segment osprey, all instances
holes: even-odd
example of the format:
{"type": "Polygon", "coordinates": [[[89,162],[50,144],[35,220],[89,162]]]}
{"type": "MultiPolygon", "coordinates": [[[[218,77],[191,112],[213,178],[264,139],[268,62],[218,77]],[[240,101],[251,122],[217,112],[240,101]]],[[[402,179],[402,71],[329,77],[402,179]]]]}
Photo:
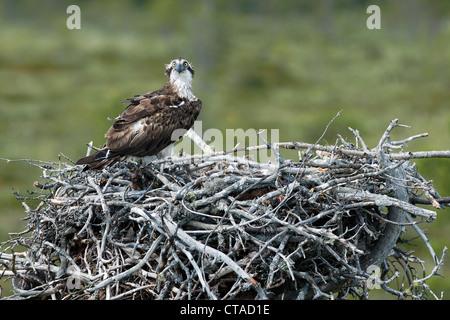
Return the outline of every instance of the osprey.
{"type": "Polygon", "coordinates": [[[129,104],[121,115],[114,119],[114,123],[105,134],[107,140],[103,148],[93,154],[78,160],[76,164],[84,164],[93,169],[102,169],[122,159],[126,156],[142,157],[153,156],[164,156],[172,152],[173,144],[182,137],[185,132],[191,128],[199,114],[202,106],[201,101],[192,93],[192,83],[194,72],[192,65],[186,59],[180,58],[172,61],[166,65],[165,73],[168,77],[167,83],[158,90],[140,95],[122,102],[129,104]]]}

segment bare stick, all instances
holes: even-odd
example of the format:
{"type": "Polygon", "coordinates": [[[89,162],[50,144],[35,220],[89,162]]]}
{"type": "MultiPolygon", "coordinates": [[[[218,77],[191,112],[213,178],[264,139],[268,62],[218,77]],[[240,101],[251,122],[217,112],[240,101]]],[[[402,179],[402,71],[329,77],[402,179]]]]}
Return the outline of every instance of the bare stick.
{"type": "MultiPolygon", "coordinates": [[[[216,258],[224,262],[238,275],[242,278],[246,280],[250,284],[255,287],[260,295],[260,299],[265,299],[265,294],[262,290],[258,282],[249,275],[238,265],[226,255],[221,252],[203,244],[194,239],[181,229],[177,228],[176,224],[169,220],[164,220],[164,224],[166,225],[172,236],[176,236],[178,238],[189,247],[193,247],[200,252],[203,252],[216,258]]],[[[136,207],[132,209],[132,213],[136,213],[143,217],[148,218],[150,221],[156,222],[161,225],[163,222],[160,217],[154,215],[150,215],[146,213],[141,209],[136,207]],[[151,221],[149,217],[152,217],[151,221]]]]}
{"type": "Polygon", "coordinates": [[[12,298],[83,299],[265,299],[280,291],[279,299],[344,298],[351,292],[362,298],[368,297],[371,274],[369,267],[382,266],[383,272],[379,284],[387,292],[397,296],[415,299],[439,298],[426,283],[442,266],[443,258],[438,258],[419,224],[432,222],[449,197],[441,197],[430,182],[422,177],[409,160],[418,157],[450,156],[450,151],[397,152],[411,140],[427,136],[423,133],[393,142],[390,136],[392,130],[400,125],[394,119],[379,140],[377,151],[368,148],[357,130],[351,129],[356,139],[356,146],[339,135],[334,145],[308,144],[303,142],[267,143],[258,146],[239,146],[223,152],[213,152],[202,147],[202,154],[159,159],[146,164],[125,160],[101,171],[85,170],[63,155],[55,162],[23,160],[42,171],[42,175],[26,194],[13,191],[22,202],[28,225],[24,232],[11,233],[9,239],[0,244],[0,278],[13,277],[17,290],[12,298]],[[236,151],[261,150],[269,148],[308,149],[306,159],[300,162],[288,160],[282,164],[264,163],[235,155],[236,151]],[[432,273],[425,272],[425,263],[411,253],[397,249],[397,240],[404,229],[410,227],[418,233],[436,263],[432,273]],[[413,205],[420,201],[434,206],[429,208],[413,205]],[[37,207],[27,199],[39,199],[37,207]],[[319,151],[314,158],[310,157],[312,150],[319,151]],[[398,271],[404,271],[405,277],[400,277],[398,271]]]}
{"type": "Polygon", "coordinates": [[[101,282],[94,287],[86,289],[86,291],[90,292],[94,292],[100,289],[105,287],[110,284],[114,282],[116,282],[136,272],[140,269],[146,264],[148,260],[157,248],[157,247],[160,242],[164,237],[163,236],[159,236],[154,242],[152,246],[147,252],[144,257],[140,260],[140,262],[135,265],[131,268],[125,271],[107,279],[101,282]]]}

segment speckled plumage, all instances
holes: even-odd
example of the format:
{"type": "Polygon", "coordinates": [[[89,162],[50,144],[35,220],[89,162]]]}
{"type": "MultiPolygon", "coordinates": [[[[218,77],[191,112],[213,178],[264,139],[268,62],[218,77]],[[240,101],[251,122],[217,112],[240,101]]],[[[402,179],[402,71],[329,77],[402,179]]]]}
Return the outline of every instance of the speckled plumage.
{"type": "Polygon", "coordinates": [[[163,87],[155,91],[136,96],[123,102],[129,104],[121,115],[114,119],[114,123],[105,134],[107,140],[103,148],[93,154],[78,160],[76,164],[86,164],[89,168],[100,169],[112,164],[126,156],[145,157],[155,155],[178,140],[185,132],[191,128],[199,114],[202,106],[201,100],[192,93],[192,82],[194,71],[191,64],[186,60],[181,58],[174,60],[166,66],[166,74],[169,80],[163,87]]]}

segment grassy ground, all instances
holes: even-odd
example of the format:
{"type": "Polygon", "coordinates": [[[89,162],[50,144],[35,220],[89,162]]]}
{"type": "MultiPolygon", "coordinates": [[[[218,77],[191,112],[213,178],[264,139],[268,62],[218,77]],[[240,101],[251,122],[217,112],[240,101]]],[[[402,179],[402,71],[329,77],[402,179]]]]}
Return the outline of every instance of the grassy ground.
{"type": "MultiPolygon", "coordinates": [[[[158,88],[164,83],[163,64],[178,56],[188,57],[196,68],[194,89],[205,105],[200,117],[203,129],[252,128],[279,129],[280,140],[315,142],[338,111],[343,110],[327,132],[322,143],[334,144],[337,132],[350,140],[352,136],[347,127],[357,128],[370,147],[374,147],[391,119],[399,118],[401,123],[410,125],[411,129],[397,129],[393,138],[402,138],[424,132],[429,133],[429,138],[412,141],[405,150],[448,150],[450,145],[450,26],[449,7],[439,1],[398,1],[393,4],[381,0],[382,30],[368,30],[365,25],[367,17],[365,5],[346,5],[339,2],[333,7],[328,0],[311,4],[301,1],[250,1],[246,2],[210,1],[124,1],[117,3],[79,1],[81,12],[81,30],[68,30],[66,25],[68,1],[51,1],[43,6],[32,1],[5,1],[0,7],[0,84],[1,111],[0,124],[0,157],[11,159],[27,158],[56,161],[60,152],[75,160],[84,155],[87,143],[93,139],[95,146],[104,144],[104,133],[110,125],[106,118],[116,116],[123,111],[122,99],[158,88]]],[[[26,163],[0,161],[0,240],[7,238],[7,233],[23,230],[25,223],[21,219],[24,215],[22,208],[11,192],[12,187],[25,193],[41,173],[26,163]]],[[[420,174],[431,180],[443,196],[450,194],[450,160],[417,160],[420,174]]],[[[431,241],[438,253],[449,244],[449,209],[440,212],[435,223],[426,226],[431,241]]],[[[437,291],[450,292],[450,266],[441,271],[446,278],[432,279],[429,284],[437,291]]],[[[428,257],[424,244],[417,240],[418,256],[428,257]]]]}

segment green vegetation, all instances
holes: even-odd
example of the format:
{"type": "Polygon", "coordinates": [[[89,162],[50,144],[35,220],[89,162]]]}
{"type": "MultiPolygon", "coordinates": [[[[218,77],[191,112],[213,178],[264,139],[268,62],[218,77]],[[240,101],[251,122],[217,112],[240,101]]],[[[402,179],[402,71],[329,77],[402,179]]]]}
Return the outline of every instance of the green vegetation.
{"type": "MultiPolygon", "coordinates": [[[[125,108],[119,102],[126,98],[158,88],[164,83],[163,64],[178,56],[187,57],[196,67],[194,89],[205,105],[200,117],[204,129],[251,128],[279,129],[281,141],[315,142],[338,111],[343,114],[334,121],[324,138],[327,143],[334,144],[337,132],[348,139],[353,139],[347,127],[358,129],[368,145],[373,148],[391,119],[397,118],[412,129],[396,129],[399,138],[428,131],[429,138],[412,141],[405,150],[447,150],[450,145],[450,4],[444,1],[376,1],[381,8],[382,30],[366,29],[366,8],[371,3],[364,1],[228,1],[224,0],[162,1],[5,1],[0,4],[0,88],[1,106],[0,129],[0,157],[10,159],[34,159],[56,161],[60,152],[74,160],[84,155],[89,140],[98,146],[104,143],[104,135],[110,124],[106,118],[117,116],[125,108]],[[75,3],[81,7],[81,30],[68,30],[66,7],[75,3]]],[[[26,163],[0,161],[0,241],[9,233],[23,230],[23,209],[12,193],[12,187],[25,194],[42,173],[26,163]]],[[[417,160],[420,174],[431,180],[442,196],[450,195],[450,160],[417,160]]],[[[438,254],[450,243],[448,209],[439,211],[436,224],[424,225],[438,254]]],[[[446,299],[450,290],[450,264],[441,273],[448,278],[434,279],[429,283],[435,292],[444,291],[446,299]]],[[[418,256],[428,257],[424,244],[416,239],[418,256]]]]}

